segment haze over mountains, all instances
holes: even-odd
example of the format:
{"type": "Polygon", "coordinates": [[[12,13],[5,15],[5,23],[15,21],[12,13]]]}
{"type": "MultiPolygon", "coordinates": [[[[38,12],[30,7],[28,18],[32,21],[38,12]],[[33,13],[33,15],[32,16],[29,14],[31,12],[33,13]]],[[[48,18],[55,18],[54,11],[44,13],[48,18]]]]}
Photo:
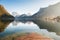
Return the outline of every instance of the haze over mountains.
{"type": "Polygon", "coordinates": [[[56,16],[60,16],[60,1],[59,3],[52,5],[49,6],[45,8],[40,8],[40,9],[37,13],[32,16],[35,17],[51,17],[56,16]]]}
{"type": "Polygon", "coordinates": [[[21,17],[28,20],[33,20],[38,19],[38,20],[42,18],[48,18],[46,17],[52,18],[55,20],[56,19],[59,19],[60,21],[60,19],[56,17],[59,16],[60,16],[60,3],[56,3],[58,4],[51,5],[47,7],[43,8],[40,8],[40,10],[38,12],[31,16],[27,16],[25,13],[25,15],[23,14],[17,17],[19,18],[17,19],[21,18],[21,17]],[[22,16],[23,16],[24,17],[22,17],[22,16]],[[54,17],[55,18],[53,18],[53,17],[54,17]]]}
{"type": "MultiPolygon", "coordinates": [[[[33,15],[31,16],[36,17],[51,17],[56,16],[60,16],[60,3],[56,3],[58,4],[51,5],[45,8],[40,8],[40,10],[36,13],[33,15]]],[[[3,9],[5,8],[1,5],[0,6],[0,15],[4,13],[5,14],[11,15],[5,10],[7,9],[3,9]]]]}
{"type": "MultiPolygon", "coordinates": [[[[38,12],[31,16],[31,17],[35,18],[39,17],[37,18],[41,18],[44,17],[42,18],[47,17],[53,17],[60,16],[60,3],[56,3],[58,4],[51,5],[45,8],[40,8],[40,10],[38,12]]],[[[5,8],[1,5],[0,6],[0,15],[4,14],[11,15],[5,10],[7,9],[3,9],[5,8]]],[[[21,16],[20,15],[20,17],[21,17],[21,16]]],[[[27,17],[28,17],[28,16],[27,15],[27,17]]]]}

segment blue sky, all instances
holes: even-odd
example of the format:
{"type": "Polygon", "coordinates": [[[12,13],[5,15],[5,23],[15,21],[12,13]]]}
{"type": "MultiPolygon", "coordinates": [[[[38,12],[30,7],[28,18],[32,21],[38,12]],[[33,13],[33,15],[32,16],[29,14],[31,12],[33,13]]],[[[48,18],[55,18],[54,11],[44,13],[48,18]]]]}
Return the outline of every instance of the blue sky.
{"type": "Polygon", "coordinates": [[[54,4],[58,2],[60,2],[60,0],[0,0],[0,4],[4,6],[8,11],[9,12],[12,14],[12,12],[16,12],[20,15],[23,14],[27,14],[31,13],[31,15],[32,15],[38,11],[41,7],[46,7],[50,5],[54,4]]]}

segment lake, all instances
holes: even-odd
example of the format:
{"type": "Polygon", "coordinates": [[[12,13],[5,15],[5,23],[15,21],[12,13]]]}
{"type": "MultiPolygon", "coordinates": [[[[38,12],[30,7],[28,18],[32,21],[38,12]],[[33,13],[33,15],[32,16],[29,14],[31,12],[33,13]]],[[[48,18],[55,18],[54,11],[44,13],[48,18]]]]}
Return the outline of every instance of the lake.
{"type": "MultiPolygon", "coordinates": [[[[0,25],[2,28],[0,28],[0,37],[4,37],[8,35],[12,35],[16,33],[32,33],[32,32],[35,32],[44,35],[44,36],[47,36],[56,40],[60,39],[60,36],[59,36],[60,34],[56,32],[60,32],[60,29],[59,29],[60,27],[57,29],[57,27],[54,27],[55,25],[53,25],[54,23],[51,22],[47,22],[47,21],[35,20],[35,21],[13,21],[13,22],[2,22],[2,21],[0,21],[0,25]],[[53,29],[53,28],[55,28],[53,29]],[[56,34],[57,33],[57,34],[56,34]],[[58,34],[58,35],[57,35],[58,34]]],[[[57,25],[56,23],[55,23],[57,25]]]]}

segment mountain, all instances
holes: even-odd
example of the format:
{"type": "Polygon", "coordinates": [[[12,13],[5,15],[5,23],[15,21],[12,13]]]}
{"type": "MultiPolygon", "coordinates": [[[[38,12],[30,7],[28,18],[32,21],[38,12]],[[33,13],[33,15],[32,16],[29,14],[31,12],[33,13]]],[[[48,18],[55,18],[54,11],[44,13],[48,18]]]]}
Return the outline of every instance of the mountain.
{"type": "Polygon", "coordinates": [[[10,15],[2,5],[0,5],[0,16],[2,16],[4,14],[10,15]]]}
{"type": "Polygon", "coordinates": [[[56,16],[60,16],[60,3],[56,3],[58,4],[51,5],[45,8],[40,8],[40,9],[37,13],[32,16],[34,17],[40,17],[38,18],[43,17],[51,17],[56,16]]]}
{"type": "Polygon", "coordinates": [[[31,21],[32,19],[32,17],[25,14],[21,14],[23,15],[17,16],[15,18],[16,22],[17,20],[20,21],[31,21]]]}
{"type": "Polygon", "coordinates": [[[12,20],[10,19],[14,20],[14,18],[10,13],[9,14],[7,10],[6,12],[6,10],[1,4],[0,6],[0,20],[12,20]]]}
{"type": "Polygon", "coordinates": [[[40,10],[36,13],[33,15],[31,16],[36,17],[41,16],[41,15],[45,8],[40,8],[40,10]]]}
{"type": "Polygon", "coordinates": [[[27,15],[25,14],[23,14],[18,17],[27,17],[27,15]]]}

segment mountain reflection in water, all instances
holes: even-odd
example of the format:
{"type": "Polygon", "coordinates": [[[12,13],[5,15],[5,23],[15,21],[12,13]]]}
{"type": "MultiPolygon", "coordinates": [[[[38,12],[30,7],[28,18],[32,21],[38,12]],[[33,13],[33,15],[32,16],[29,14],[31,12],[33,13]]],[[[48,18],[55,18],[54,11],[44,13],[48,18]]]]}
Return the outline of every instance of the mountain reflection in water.
{"type": "Polygon", "coordinates": [[[12,22],[10,21],[5,22],[7,21],[1,21],[0,19],[0,32],[3,32],[6,27],[12,22]]]}
{"type": "Polygon", "coordinates": [[[42,21],[42,20],[34,20],[34,21],[14,21],[12,22],[10,21],[10,22],[2,22],[2,21],[0,21],[0,38],[1,36],[5,36],[10,34],[13,34],[18,32],[38,32],[39,33],[41,30],[40,29],[44,29],[44,30],[47,30],[51,32],[54,32],[60,35],[60,27],[59,27],[60,25],[58,23],[51,23],[52,22],[42,21]],[[39,28],[41,28],[39,29],[39,28]]]}
{"type": "Polygon", "coordinates": [[[60,35],[60,23],[56,21],[52,21],[40,20],[35,20],[34,23],[35,23],[40,27],[38,28],[45,29],[46,29],[50,32],[54,32],[58,35],[60,35]]]}
{"type": "MultiPolygon", "coordinates": [[[[3,26],[0,27],[3,27],[2,29],[4,29],[4,31],[0,32],[0,37],[2,37],[10,34],[13,34],[18,32],[35,32],[39,30],[39,27],[31,21],[13,21],[13,22],[11,22],[11,23],[10,22],[5,22],[5,24],[3,26]],[[5,26],[6,23],[8,24],[5,26]],[[8,23],[10,23],[9,25],[8,23]],[[4,26],[4,27],[3,27],[4,26]]],[[[4,23],[4,22],[1,22],[4,23]]],[[[1,24],[0,24],[1,25],[1,24]]]]}

